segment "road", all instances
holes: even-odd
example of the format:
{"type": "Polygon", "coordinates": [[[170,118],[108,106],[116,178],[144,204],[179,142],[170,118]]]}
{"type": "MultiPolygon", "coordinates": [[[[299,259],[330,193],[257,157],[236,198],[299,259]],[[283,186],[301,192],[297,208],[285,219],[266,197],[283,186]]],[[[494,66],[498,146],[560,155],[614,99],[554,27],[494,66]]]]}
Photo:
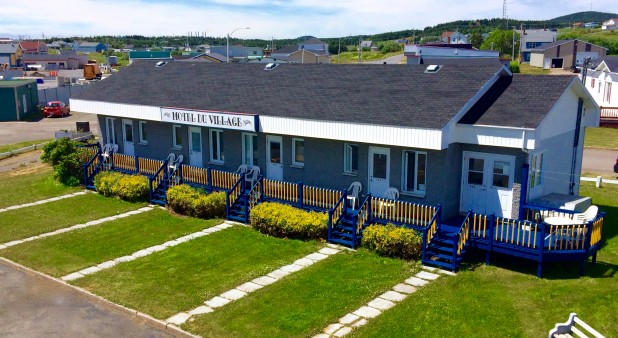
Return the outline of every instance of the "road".
{"type": "Polygon", "coordinates": [[[582,165],[582,172],[592,172],[590,173],[618,176],[618,174],[613,172],[613,165],[615,164],[618,157],[618,151],[614,150],[597,149],[585,148],[584,153],[582,165]]]}
{"type": "Polygon", "coordinates": [[[174,337],[171,332],[167,332],[148,325],[144,319],[129,316],[105,304],[91,299],[83,295],[72,288],[55,281],[17,269],[12,265],[0,260],[0,325],[2,337],[119,337],[174,337]]]}
{"type": "Polygon", "coordinates": [[[25,141],[33,141],[47,139],[53,139],[57,130],[76,130],[76,122],[89,122],[90,129],[94,134],[98,134],[98,122],[95,114],[86,114],[76,112],[67,117],[61,118],[45,118],[37,121],[29,122],[19,121],[21,122],[0,122],[0,145],[12,144],[25,141]]]}
{"type": "Polygon", "coordinates": [[[405,58],[403,54],[399,54],[399,55],[392,56],[384,59],[364,62],[362,63],[373,64],[385,64],[383,63],[390,64],[396,64],[405,63],[405,58]]]}

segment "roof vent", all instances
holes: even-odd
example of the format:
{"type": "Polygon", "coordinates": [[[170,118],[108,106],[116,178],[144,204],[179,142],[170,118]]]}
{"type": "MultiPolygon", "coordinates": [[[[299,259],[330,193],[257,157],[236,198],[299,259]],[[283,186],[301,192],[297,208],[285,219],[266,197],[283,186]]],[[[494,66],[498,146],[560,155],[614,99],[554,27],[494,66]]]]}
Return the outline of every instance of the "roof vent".
{"type": "Polygon", "coordinates": [[[434,73],[438,72],[438,70],[442,67],[439,65],[429,65],[426,69],[425,73],[434,73]]]}
{"type": "Polygon", "coordinates": [[[160,61],[156,63],[155,67],[162,67],[168,63],[167,61],[160,61]]]}
{"type": "Polygon", "coordinates": [[[274,63],[269,63],[265,66],[264,70],[272,70],[278,66],[278,64],[274,63]]]}

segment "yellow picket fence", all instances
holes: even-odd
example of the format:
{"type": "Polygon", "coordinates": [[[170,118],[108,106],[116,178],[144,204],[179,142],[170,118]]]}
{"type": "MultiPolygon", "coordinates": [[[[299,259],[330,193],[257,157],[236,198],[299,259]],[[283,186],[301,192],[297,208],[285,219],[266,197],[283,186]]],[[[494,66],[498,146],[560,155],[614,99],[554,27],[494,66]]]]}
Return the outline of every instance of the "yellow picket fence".
{"type": "Polygon", "coordinates": [[[146,158],[138,157],[138,159],[139,173],[143,175],[154,175],[164,163],[163,161],[150,159],[146,158]]]}
{"type": "Polygon", "coordinates": [[[543,236],[539,231],[539,224],[535,223],[501,217],[497,217],[495,221],[494,238],[495,242],[500,242],[535,249],[537,248],[537,236],[543,236]]]}
{"type": "Polygon", "coordinates": [[[136,165],[135,158],[136,157],[123,154],[117,153],[112,154],[113,158],[114,167],[117,168],[127,171],[136,172],[137,170],[136,165]]]}
{"type": "Polygon", "coordinates": [[[372,197],[371,204],[371,213],[373,218],[378,218],[386,221],[417,225],[420,226],[427,226],[432,219],[436,212],[437,207],[412,203],[403,201],[372,197]]]}
{"type": "Polygon", "coordinates": [[[182,168],[182,173],[183,181],[189,183],[199,184],[201,185],[208,186],[209,183],[208,178],[208,170],[204,168],[196,167],[195,166],[183,165],[182,168]]]}

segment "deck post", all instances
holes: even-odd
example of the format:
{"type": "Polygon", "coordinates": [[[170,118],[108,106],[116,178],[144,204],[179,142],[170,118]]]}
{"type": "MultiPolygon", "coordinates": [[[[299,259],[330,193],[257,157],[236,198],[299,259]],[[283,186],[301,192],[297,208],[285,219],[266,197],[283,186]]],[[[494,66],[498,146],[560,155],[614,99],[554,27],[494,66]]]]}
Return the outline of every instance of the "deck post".
{"type": "Polygon", "coordinates": [[[139,172],[139,156],[137,155],[135,155],[135,168],[136,168],[135,170],[136,174],[139,174],[140,170],[139,172]]]}
{"type": "Polygon", "coordinates": [[[331,231],[332,225],[333,211],[329,209],[328,214],[327,232],[327,239],[330,240],[331,238],[331,231]]]}
{"type": "Polygon", "coordinates": [[[208,188],[209,192],[211,192],[213,191],[212,180],[212,168],[210,167],[207,168],[207,172],[208,188]]]}
{"type": "Polygon", "coordinates": [[[369,193],[367,195],[367,217],[366,222],[370,224],[372,223],[372,195],[373,194],[369,193]]]}
{"type": "Polygon", "coordinates": [[[545,232],[545,223],[541,222],[540,224],[539,222],[540,234],[537,240],[538,241],[537,245],[538,255],[537,277],[542,279],[543,256],[544,252],[545,232]]]}
{"type": "Polygon", "coordinates": [[[179,177],[178,184],[183,184],[183,165],[184,164],[180,163],[178,165],[178,175],[179,177]]]}
{"type": "Polygon", "coordinates": [[[260,176],[259,180],[257,180],[261,182],[261,183],[259,187],[259,201],[262,202],[263,202],[264,198],[264,185],[263,176],[260,176]]]}
{"type": "Polygon", "coordinates": [[[487,228],[488,226],[488,232],[487,234],[489,242],[489,247],[486,253],[486,265],[490,265],[490,260],[491,252],[493,251],[493,247],[495,228],[495,223],[496,217],[494,213],[493,213],[489,215],[488,219],[488,223],[487,228]]]}
{"type": "Polygon", "coordinates": [[[304,198],[303,193],[303,184],[302,182],[298,182],[297,185],[298,193],[298,204],[300,208],[303,208],[304,203],[303,198],[304,198]]]}
{"type": "Polygon", "coordinates": [[[523,163],[521,171],[521,181],[520,196],[519,207],[518,220],[524,220],[525,206],[527,202],[528,183],[529,173],[529,164],[523,163]]]}

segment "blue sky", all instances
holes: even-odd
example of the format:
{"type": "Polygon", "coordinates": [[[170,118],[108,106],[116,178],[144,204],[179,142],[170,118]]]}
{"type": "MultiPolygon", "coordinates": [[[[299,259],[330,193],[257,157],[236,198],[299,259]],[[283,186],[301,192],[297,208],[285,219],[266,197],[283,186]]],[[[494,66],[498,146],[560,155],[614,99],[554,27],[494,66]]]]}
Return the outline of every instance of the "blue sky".
{"type": "MultiPolygon", "coordinates": [[[[363,34],[371,34],[408,29],[419,29],[450,21],[496,18],[502,16],[503,4],[501,0],[486,1],[458,0],[236,0],[153,0],[53,0],[53,6],[43,6],[37,1],[9,2],[3,4],[0,13],[0,37],[24,35],[32,39],[44,36],[135,35],[159,36],[168,35],[186,35],[190,32],[222,37],[239,27],[250,27],[250,29],[236,31],[233,36],[240,38],[293,38],[306,35],[322,37],[333,37],[363,34]]],[[[618,14],[618,0],[583,1],[577,0],[507,0],[507,14],[510,18],[536,20],[548,19],[575,12],[591,10],[618,14]]]]}

